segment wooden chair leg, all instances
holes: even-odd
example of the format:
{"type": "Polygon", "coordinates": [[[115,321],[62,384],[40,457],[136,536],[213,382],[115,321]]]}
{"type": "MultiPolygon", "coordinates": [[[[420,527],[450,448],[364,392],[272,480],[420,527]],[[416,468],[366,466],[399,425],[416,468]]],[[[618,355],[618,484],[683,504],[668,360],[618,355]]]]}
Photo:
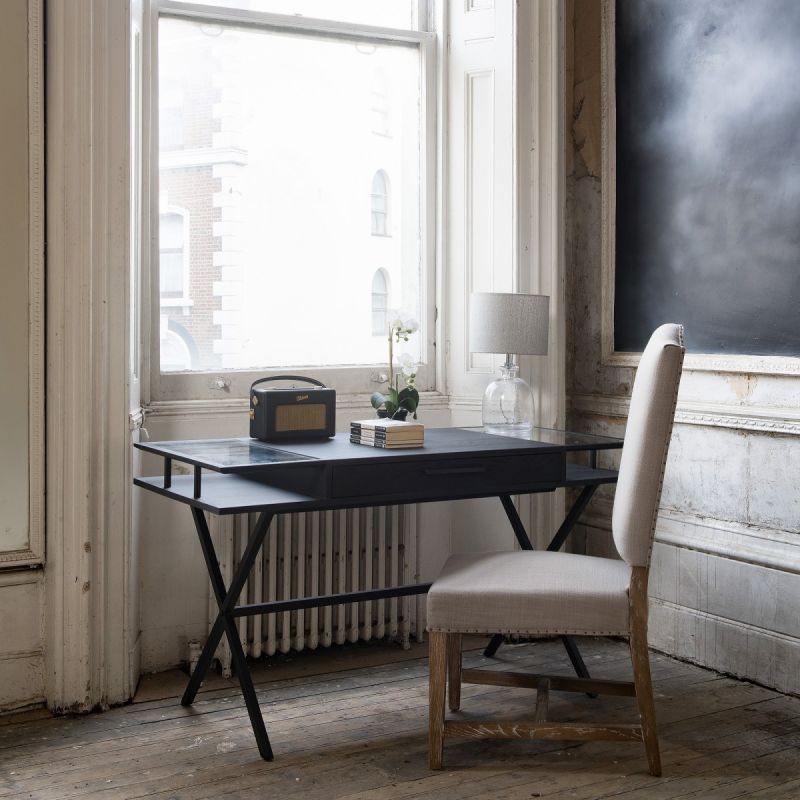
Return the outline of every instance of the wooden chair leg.
{"type": "Polygon", "coordinates": [[[642,731],[650,772],[654,777],[662,774],[657,731],[647,638],[647,569],[642,567],[634,567],[630,587],[630,645],[634,682],[641,723],[642,731]]]}
{"type": "Polygon", "coordinates": [[[448,633],[432,631],[429,634],[429,743],[429,768],[434,769],[441,769],[443,760],[445,702],[447,668],[448,633]]]}
{"type": "Polygon", "coordinates": [[[448,633],[447,638],[448,687],[449,707],[452,711],[456,711],[460,709],[461,689],[462,647],[462,638],[460,633],[448,633]]]}

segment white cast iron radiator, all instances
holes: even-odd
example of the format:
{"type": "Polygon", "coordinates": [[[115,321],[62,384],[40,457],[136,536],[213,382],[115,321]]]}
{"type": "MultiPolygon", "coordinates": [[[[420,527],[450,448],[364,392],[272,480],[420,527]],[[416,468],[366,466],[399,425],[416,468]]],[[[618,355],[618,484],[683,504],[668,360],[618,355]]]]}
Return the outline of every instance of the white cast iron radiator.
{"type": "MultiPolygon", "coordinates": [[[[273,519],[263,547],[239,599],[240,604],[387,587],[416,582],[416,507],[411,505],[278,515],[273,519]]],[[[417,595],[241,618],[236,621],[246,655],[254,657],[376,638],[395,638],[407,648],[411,634],[416,634],[417,595]]],[[[223,517],[211,515],[210,527],[225,583],[229,584],[257,515],[240,514],[223,517]]],[[[224,637],[216,653],[224,676],[232,673],[230,652],[224,637]]],[[[217,614],[217,606],[210,591],[209,629],[217,614]]]]}

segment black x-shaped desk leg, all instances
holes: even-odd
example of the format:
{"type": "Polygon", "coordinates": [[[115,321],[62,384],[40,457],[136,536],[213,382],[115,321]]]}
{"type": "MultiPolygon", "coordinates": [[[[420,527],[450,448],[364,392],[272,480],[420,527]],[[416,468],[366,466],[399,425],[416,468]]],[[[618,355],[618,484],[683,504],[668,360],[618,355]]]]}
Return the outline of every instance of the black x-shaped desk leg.
{"type": "Polygon", "coordinates": [[[273,760],[273,754],[235,622],[233,611],[268,530],[273,514],[265,511],[260,514],[228,589],[226,589],[203,510],[192,507],[192,512],[213,589],[220,610],[181,700],[183,706],[191,705],[210,666],[223,632],[227,637],[232,657],[260,754],[266,760],[273,760]]]}
{"type": "MultiPolygon", "coordinates": [[[[242,590],[264,540],[274,515],[267,511],[261,512],[234,574],[230,586],[226,589],[206,519],[202,510],[192,506],[192,513],[208,572],[218,606],[219,612],[181,700],[182,705],[191,706],[212,661],[223,632],[227,637],[232,657],[260,754],[266,760],[273,760],[273,754],[239,636],[233,613],[242,590]]],[[[559,550],[594,494],[595,487],[586,485],[547,549],[559,550]]],[[[533,546],[509,495],[500,498],[520,546],[523,550],[532,550],[533,546]]],[[[582,677],[590,677],[576,644],[571,637],[563,635],[562,639],[577,674],[582,677]]],[[[503,640],[502,634],[494,636],[484,654],[493,657],[503,640]]]]}
{"type": "MultiPolygon", "coordinates": [[[[546,549],[551,552],[560,550],[581,515],[588,505],[597,487],[593,485],[586,485],[568,513],[564,521],[546,549]]],[[[500,499],[521,549],[526,550],[534,549],[526,530],[509,495],[502,495],[500,499]]],[[[577,645],[573,637],[565,635],[561,638],[577,675],[584,678],[590,677],[577,645]]],[[[504,638],[502,634],[495,634],[484,652],[485,657],[493,657],[502,643],[504,638]]]]}

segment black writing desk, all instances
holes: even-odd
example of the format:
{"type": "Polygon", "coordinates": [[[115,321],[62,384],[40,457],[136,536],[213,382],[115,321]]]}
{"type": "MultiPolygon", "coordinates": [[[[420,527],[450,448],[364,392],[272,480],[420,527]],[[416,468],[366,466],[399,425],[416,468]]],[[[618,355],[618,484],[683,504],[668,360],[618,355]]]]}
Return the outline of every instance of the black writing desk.
{"type": "MultiPolygon", "coordinates": [[[[234,619],[240,617],[425,593],[431,586],[429,582],[371,590],[243,605],[236,603],[275,514],[487,497],[499,497],[521,549],[533,549],[510,495],[545,492],[568,486],[583,489],[547,548],[558,551],[599,485],[616,482],[616,471],[596,468],[597,450],[621,448],[619,439],[536,428],[525,438],[495,435],[471,428],[426,429],[424,448],[390,450],[351,444],[347,433],[325,441],[274,445],[251,439],[228,439],[138,443],[136,447],[164,458],[163,476],[135,478],[134,484],[190,506],[218,607],[219,613],[181,701],[184,706],[192,704],[223,633],[227,639],[261,757],[272,760],[271,748],[234,619]],[[229,586],[225,587],[204,512],[224,515],[258,511],[258,518],[229,586]],[[193,475],[172,475],[173,460],[193,465],[193,475]],[[589,465],[567,463],[568,452],[587,452],[589,465]],[[203,474],[204,468],[217,474],[203,474]]],[[[562,637],[577,674],[589,676],[577,647],[571,637],[562,637]]],[[[503,638],[495,635],[485,653],[493,656],[503,638]]]]}

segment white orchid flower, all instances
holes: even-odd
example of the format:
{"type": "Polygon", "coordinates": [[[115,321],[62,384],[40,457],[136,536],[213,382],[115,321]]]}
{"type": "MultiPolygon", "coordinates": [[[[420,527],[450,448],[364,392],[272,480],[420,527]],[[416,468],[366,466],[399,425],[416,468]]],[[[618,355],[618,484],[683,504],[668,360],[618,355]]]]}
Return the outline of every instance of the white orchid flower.
{"type": "Polygon", "coordinates": [[[390,333],[398,337],[407,338],[407,336],[416,332],[419,328],[419,322],[409,313],[402,310],[390,310],[388,316],[390,333]]]}
{"type": "Polygon", "coordinates": [[[418,365],[412,355],[408,353],[404,353],[398,356],[397,360],[403,374],[407,378],[413,377],[416,373],[418,365]]]}
{"type": "Polygon", "coordinates": [[[408,342],[410,336],[419,330],[419,322],[405,311],[392,309],[388,311],[389,331],[388,341],[389,345],[389,368],[388,381],[389,387],[397,391],[401,391],[399,383],[401,375],[407,389],[416,391],[415,381],[417,371],[420,365],[411,354],[405,353],[398,355],[394,355],[394,345],[403,341],[408,342]]]}

